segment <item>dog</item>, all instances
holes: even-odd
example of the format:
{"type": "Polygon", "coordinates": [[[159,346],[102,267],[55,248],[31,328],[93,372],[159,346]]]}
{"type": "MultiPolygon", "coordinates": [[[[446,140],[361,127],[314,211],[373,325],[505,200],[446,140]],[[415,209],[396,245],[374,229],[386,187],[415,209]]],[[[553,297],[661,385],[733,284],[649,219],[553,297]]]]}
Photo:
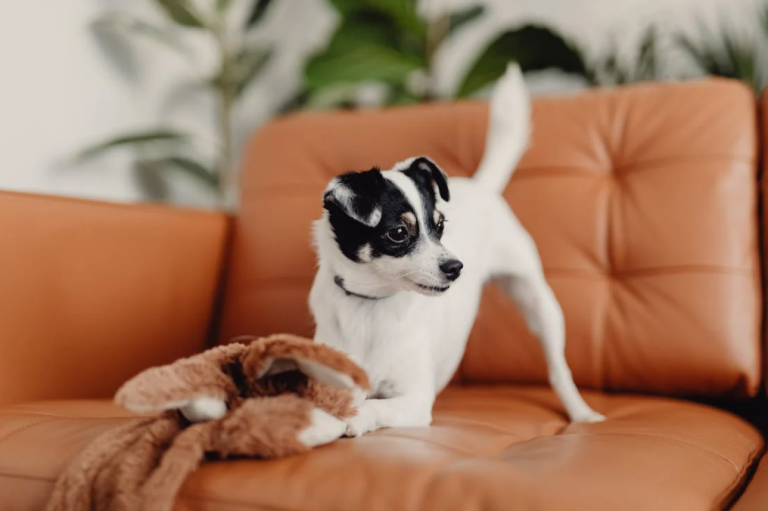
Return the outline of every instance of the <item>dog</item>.
{"type": "Polygon", "coordinates": [[[482,160],[473,178],[451,178],[428,156],[411,157],[386,170],[375,169],[345,173],[331,180],[323,195],[324,214],[313,226],[318,268],[308,301],[316,324],[315,341],[346,352],[368,372],[373,390],[361,396],[357,414],[346,422],[346,436],[357,436],[380,428],[429,426],[435,397],[448,383],[461,361],[478,309],[484,284],[490,279],[498,279],[519,307],[531,332],[539,338],[545,356],[550,383],[572,422],[597,422],[605,419],[586,404],[574,383],[564,354],[565,332],[563,313],[545,278],[535,243],[500,195],[528,145],[531,121],[530,102],[519,66],[511,63],[491,94],[488,134],[482,160]]]}
{"type": "MultiPolygon", "coordinates": [[[[573,422],[597,422],[605,419],[586,404],[573,381],[565,356],[565,331],[563,313],[545,278],[535,243],[500,195],[528,144],[530,129],[530,103],[520,69],[512,63],[497,83],[491,97],[488,133],[482,160],[473,178],[450,178],[427,156],[409,158],[384,171],[377,169],[343,174],[330,181],[323,195],[324,215],[313,224],[314,243],[318,258],[318,268],[308,302],[316,324],[315,341],[346,353],[367,371],[372,390],[356,395],[357,414],[343,421],[320,416],[311,426],[323,444],[345,434],[354,437],[380,428],[429,426],[434,398],[446,386],[459,365],[477,313],[484,283],[493,278],[498,280],[517,303],[530,330],[539,338],[544,353],[551,385],[573,422]]],[[[227,404],[219,399],[203,396],[181,407],[182,413],[192,422],[218,419],[226,413],[227,404]]]]}

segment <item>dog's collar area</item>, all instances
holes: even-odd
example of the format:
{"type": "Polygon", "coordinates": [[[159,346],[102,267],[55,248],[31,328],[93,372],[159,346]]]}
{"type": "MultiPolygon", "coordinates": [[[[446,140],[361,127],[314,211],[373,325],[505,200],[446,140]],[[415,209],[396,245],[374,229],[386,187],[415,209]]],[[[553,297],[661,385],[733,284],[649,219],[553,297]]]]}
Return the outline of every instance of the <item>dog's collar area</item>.
{"type": "Polygon", "coordinates": [[[389,297],[387,296],[383,296],[379,297],[369,296],[353,292],[347,289],[344,285],[344,279],[337,275],[334,278],[334,283],[347,295],[345,296],[354,297],[367,300],[378,300],[389,297]]]}

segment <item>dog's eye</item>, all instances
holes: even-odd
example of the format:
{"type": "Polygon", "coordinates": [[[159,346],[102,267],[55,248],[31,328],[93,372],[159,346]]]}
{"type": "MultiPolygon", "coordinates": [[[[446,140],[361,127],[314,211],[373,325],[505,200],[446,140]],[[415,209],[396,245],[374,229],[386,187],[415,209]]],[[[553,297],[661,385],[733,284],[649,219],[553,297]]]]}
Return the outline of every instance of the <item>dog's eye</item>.
{"type": "Polygon", "coordinates": [[[444,229],[445,220],[443,216],[440,216],[437,221],[435,226],[436,232],[438,236],[442,236],[444,229]]]}
{"type": "Polygon", "coordinates": [[[397,243],[401,243],[405,241],[408,236],[408,231],[404,226],[400,226],[390,230],[386,233],[386,237],[393,242],[397,243]]]}

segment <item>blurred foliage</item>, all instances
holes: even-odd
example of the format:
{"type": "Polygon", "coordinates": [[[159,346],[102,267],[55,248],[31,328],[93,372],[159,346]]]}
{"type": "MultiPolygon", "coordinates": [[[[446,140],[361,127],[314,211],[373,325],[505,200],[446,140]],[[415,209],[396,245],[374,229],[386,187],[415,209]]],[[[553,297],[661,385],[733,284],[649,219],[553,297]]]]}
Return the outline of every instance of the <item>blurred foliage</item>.
{"type": "Polygon", "coordinates": [[[524,72],[555,69],[565,72],[586,76],[587,68],[583,54],[574,44],[550,28],[532,25],[527,25],[522,27],[505,31],[490,43],[475,61],[465,76],[456,94],[459,97],[465,97],[496,81],[503,73],[509,61],[516,60],[524,72]]]}
{"type": "MultiPolygon", "coordinates": [[[[429,101],[437,97],[434,82],[434,56],[446,40],[484,15],[484,6],[477,5],[425,19],[418,15],[415,0],[328,0],[339,16],[339,22],[326,47],[307,62],[304,72],[305,86],[290,108],[306,107],[315,108],[354,106],[356,97],[362,86],[372,83],[384,84],[388,91],[383,104],[396,104],[429,101]]],[[[504,30],[489,41],[469,66],[458,87],[449,97],[467,97],[477,93],[493,83],[500,77],[509,61],[517,61],[524,72],[554,70],[580,77],[589,85],[613,85],[660,78],[657,55],[657,31],[652,27],[645,31],[633,58],[621,60],[614,44],[607,54],[598,58],[590,58],[582,47],[552,28],[534,24],[525,24],[504,30]]]]}
{"type": "Polygon", "coordinates": [[[590,85],[601,86],[608,86],[621,85],[638,82],[657,80],[661,78],[663,73],[658,57],[659,36],[657,28],[649,25],[641,34],[638,45],[629,57],[621,58],[618,45],[614,43],[607,45],[607,50],[605,54],[591,61],[586,65],[584,77],[590,85]]]}
{"type": "MultiPolygon", "coordinates": [[[[339,23],[326,47],[307,61],[304,73],[305,86],[294,106],[325,107],[353,105],[361,86],[372,83],[384,84],[387,89],[384,104],[400,104],[433,100],[437,97],[434,81],[434,56],[445,41],[484,15],[483,5],[474,5],[426,19],[418,14],[416,0],[328,0],[339,16],[339,23]]],[[[557,68],[570,73],[586,74],[586,67],[581,52],[562,36],[547,27],[535,25],[525,25],[504,31],[491,41],[471,65],[455,93],[456,97],[468,96],[482,89],[500,77],[510,60],[518,61],[523,71],[557,68]]]]}
{"type": "MultiPolygon", "coordinates": [[[[435,83],[435,57],[444,43],[485,16],[484,5],[476,4],[424,18],[417,10],[418,0],[326,0],[338,15],[338,22],[326,45],[306,61],[303,71],[303,84],[299,92],[278,108],[278,113],[310,108],[353,108],[359,104],[361,92],[370,85],[378,86],[384,106],[436,100],[439,96],[435,83]]],[[[106,140],[82,152],[84,158],[123,147],[134,149],[141,182],[150,183],[155,195],[165,193],[152,174],[171,170],[184,172],[225,196],[232,184],[233,160],[232,116],[238,100],[263,70],[273,54],[272,48],[252,44],[249,35],[256,31],[275,0],[241,0],[251,2],[244,22],[232,32],[225,22],[234,0],[154,0],[166,17],[181,29],[207,34],[217,50],[218,62],[216,73],[204,82],[217,99],[219,110],[218,132],[221,149],[216,162],[211,166],[189,158],[188,135],[159,127],[106,140]]],[[[505,29],[491,38],[470,64],[446,99],[468,97],[479,93],[499,79],[509,61],[517,61],[524,72],[554,70],[582,79],[586,85],[609,86],[660,79],[669,68],[667,51],[661,52],[659,30],[654,26],[645,27],[636,46],[621,52],[616,41],[606,44],[602,54],[593,54],[564,34],[543,25],[525,24],[505,29]]],[[[760,92],[768,79],[760,50],[768,50],[768,4],[756,17],[762,30],[758,41],[746,39],[744,35],[722,27],[711,32],[702,28],[696,38],[680,34],[670,36],[677,50],[687,56],[702,74],[741,79],[760,92]]],[[[152,40],[165,47],[189,56],[189,51],[171,32],[121,13],[109,13],[94,22],[102,30],[120,31],[152,40]]]]}
{"type": "MultiPolygon", "coordinates": [[[[127,148],[133,151],[139,181],[150,197],[164,199],[168,191],[166,186],[161,186],[159,177],[151,174],[179,171],[189,175],[219,194],[222,206],[229,207],[233,199],[233,112],[238,100],[264,69],[272,54],[272,49],[251,43],[251,35],[259,27],[273,0],[251,0],[250,10],[244,23],[236,29],[228,28],[227,19],[234,0],[210,0],[194,3],[190,0],[155,0],[158,6],[168,19],[181,29],[197,31],[207,36],[216,49],[217,61],[216,72],[203,83],[217,99],[218,115],[217,131],[219,148],[215,163],[208,164],[189,158],[189,148],[180,143],[190,138],[188,134],[161,128],[151,128],[141,132],[117,136],[95,144],[79,153],[81,159],[91,158],[115,149],[127,148]]],[[[99,30],[120,32],[150,39],[176,51],[189,55],[189,50],[170,32],[145,21],[120,12],[109,12],[93,22],[94,28],[99,30]]]]}
{"type": "Polygon", "coordinates": [[[703,74],[738,79],[743,81],[747,84],[758,94],[765,88],[768,81],[768,75],[764,61],[765,56],[768,51],[768,3],[755,12],[755,18],[758,22],[758,28],[757,41],[753,38],[745,38],[744,34],[727,27],[721,26],[714,30],[709,29],[700,23],[700,31],[702,35],[698,38],[680,34],[676,38],[679,45],[703,74]]]}

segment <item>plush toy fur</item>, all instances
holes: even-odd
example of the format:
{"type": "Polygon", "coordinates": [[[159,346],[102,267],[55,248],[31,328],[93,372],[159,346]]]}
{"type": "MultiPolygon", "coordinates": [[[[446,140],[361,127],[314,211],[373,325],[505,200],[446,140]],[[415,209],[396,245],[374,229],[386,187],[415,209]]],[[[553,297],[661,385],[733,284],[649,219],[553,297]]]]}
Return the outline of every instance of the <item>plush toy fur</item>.
{"type": "Polygon", "coordinates": [[[60,477],[48,504],[47,511],[170,511],[178,491],[186,478],[207,457],[217,459],[241,457],[272,458],[302,453],[315,446],[330,442],[344,434],[344,419],[355,415],[352,389],[369,389],[368,379],[364,371],[339,352],[305,339],[287,335],[277,335],[245,344],[235,343],[215,348],[169,365],[146,370],[124,384],[115,397],[116,402],[137,413],[154,415],[135,419],[100,436],[77,457],[60,477]],[[221,418],[204,422],[190,422],[185,406],[202,398],[223,399],[228,405],[221,418]]]}

